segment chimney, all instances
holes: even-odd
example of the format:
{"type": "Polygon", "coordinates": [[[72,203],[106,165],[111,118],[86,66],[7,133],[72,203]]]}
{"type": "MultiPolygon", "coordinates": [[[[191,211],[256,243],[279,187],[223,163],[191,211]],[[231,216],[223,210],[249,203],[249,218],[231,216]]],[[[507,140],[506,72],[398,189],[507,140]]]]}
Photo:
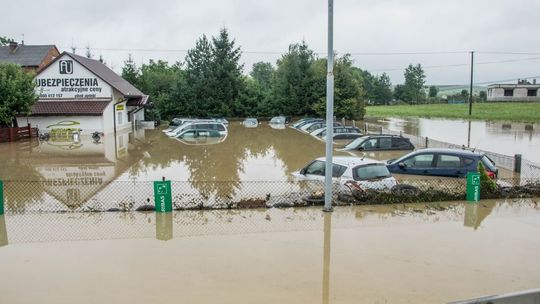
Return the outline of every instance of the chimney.
{"type": "Polygon", "coordinates": [[[10,50],[13,55],[16,51],[18,47],[18,43],[14,41],[10,41],[9,44],[10,50]]]}

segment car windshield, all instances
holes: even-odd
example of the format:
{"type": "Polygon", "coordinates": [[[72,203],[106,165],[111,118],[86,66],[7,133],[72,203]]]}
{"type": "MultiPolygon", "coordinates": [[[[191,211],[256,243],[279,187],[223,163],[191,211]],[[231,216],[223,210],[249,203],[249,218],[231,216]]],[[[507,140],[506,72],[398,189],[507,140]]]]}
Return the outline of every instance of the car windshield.
{"type": "Polygon", "coordinates": [[[355,139],[349,143],[343,148],[346,149],[356,149],[362,141],[363,142],[366,138],[367,140],[368,136],[362,136],[355,139]]]}
{"type": "Polygon", "coordinates": [[[367,180],[385,178],[390,177],[391,175],[387,168],[384,164],[380,164],[372,164],[360,166],[353,168],[353,176],[354,180],[367,180]]]}

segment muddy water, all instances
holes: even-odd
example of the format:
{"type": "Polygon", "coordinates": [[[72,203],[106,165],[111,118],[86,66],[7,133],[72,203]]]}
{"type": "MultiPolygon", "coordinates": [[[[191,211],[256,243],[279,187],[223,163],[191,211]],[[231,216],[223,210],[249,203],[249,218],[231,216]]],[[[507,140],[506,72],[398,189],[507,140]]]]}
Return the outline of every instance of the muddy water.
{"type": "MultiPolygon", "coordinates": [[[[538,124],[526,123],[502,122],[480,121],[471,121],[470,147],[475,147],[483,150],[511,156],[518,154],[522,154],[524,158],[540,164],[540,128],[538,124]]],[[[459,145],[467,145],[469,122],[465,120],[454,120],[427,118],[368,118],[367,122],[382,125],[391,130],[400,131],[409,134],[422,136],[459,145]]]]}
{"type": "Polygon", "coordinates": [[[324,215],[318,208],[276,210],[210,211],[177,212],[167,216],[139,213],[12,215],[0,219],[0,298],[2,303],[316,303],[439,303],[491,294],[536,288],[540,283],[540,262],[537,257],[540,241],[535,232],[540,230],[540,208],[531,200],[510,201],[483,201],[477,205],[462,203],[445,203],[430,205],[342,207],[324,215]]]}
{"type": "Polygon", "coordinates": [[[204,142],[184,142],[168,137],[160,130],[141,130],[120,132],[117,137],[106,135],[101,142],[95,143],[87,136],[83,136],[81,142],[74,142],[70,139],[52,139],[46,142],[34,141],[0,144],[0,180],[6,181],[6,198],[8,209],[23,213],[31,204],[34,209],[53,210],[63,210],[59,204],[73,210],[90,206],[88,202],[125,201],[131,195],[144,199],[152,196],[151,181],[166,179],[183,182],[177,189],[183,195],[206,197],[236,198],[243,192],[255,197],[265,197],[266,193],[287,192],[298,190],[295,185],[283,184],[292,181],[291,173],[300,169],[315,158],[324,156],[324,142],[291,128],[275,129],[265,123],[256,128],[246,128],[237,123],[232,123],[226,138],[220,141],[204,142]]]}

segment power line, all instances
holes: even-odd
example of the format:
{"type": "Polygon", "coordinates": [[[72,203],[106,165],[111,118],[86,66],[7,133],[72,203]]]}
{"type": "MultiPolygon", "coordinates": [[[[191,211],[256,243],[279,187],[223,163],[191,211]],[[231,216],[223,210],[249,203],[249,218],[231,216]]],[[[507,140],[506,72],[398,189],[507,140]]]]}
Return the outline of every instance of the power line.
{"type": "MultiPolygon", "coordinates": [[[[494,61],[490,61],[480,62],[475,63],[475,65],[485,65],[492,64],[509,63],[514,62],[533,61],[540,60],[540,57],[533,57],[529,58],[513,59],[494,61]]],[[[462,63],[458,64],[436,65],[428,66],[424,66],[421,68],[426,69],[444,68],[449,67],[457,67],[470,66],[470,64],[468,63],[462,63]]],[[[396,68],[382,69],[370,70],[373,72],[400,71],[401,71],[405,68],[402,67],[400,68],[396,68]]]]}

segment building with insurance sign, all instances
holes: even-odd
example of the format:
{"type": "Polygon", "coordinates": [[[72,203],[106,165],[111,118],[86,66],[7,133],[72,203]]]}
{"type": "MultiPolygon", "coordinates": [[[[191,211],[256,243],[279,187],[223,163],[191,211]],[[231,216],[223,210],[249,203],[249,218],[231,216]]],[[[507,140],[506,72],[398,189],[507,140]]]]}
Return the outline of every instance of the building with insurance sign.
{"type": "Polygon", "coordinates": [[[107,133],[115,133],[120,130],[129,128],[136,125],[144,120],[144,107],[148,102],[148,97],[105,65],[99,61],[65,52],[39,71],[35,79],[36,85],[36,92],[40,98],[32,108],[29,116],[18,117],[18,125],[25,125],[29,123],[43,132],[52,133],[66,131],[80,130],[82,135],[87,135],[97,131],[107,133]]]}

